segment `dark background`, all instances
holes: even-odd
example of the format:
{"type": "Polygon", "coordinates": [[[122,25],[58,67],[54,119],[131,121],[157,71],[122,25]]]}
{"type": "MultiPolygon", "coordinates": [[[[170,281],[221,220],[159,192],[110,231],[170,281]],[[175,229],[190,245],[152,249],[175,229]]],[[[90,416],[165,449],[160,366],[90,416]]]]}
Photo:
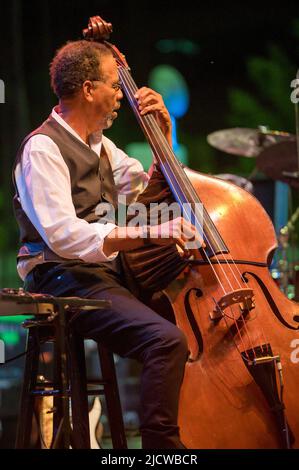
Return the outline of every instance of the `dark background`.
{"type": "MultiPolygon", "coordinates": [[[[253,169],[255,161],[239,157],[233,157],[211,148],[206,142],[206,136],[213,131],[233,126],[254,127],[262,123],[281,130],[294,132],[295,127],[293,106],[290,101],[290,82],[295,76],[298,64],[299,40],[299,12],[295,2],[275,4],[268,2],[253,2],[243,3],[191,2],[177,3],[166,1],[155,2],[115,1],[26,1],[14,0],[9,3],[1,1],[1,53],[0,78],[5,81],[6,103],[0,105],[1,211],[0,246],[2,250],[14,249],[17,235],[11,211],[10,198],[11,185],[10,180],[11,169],[16,150],[22,138],[45,119],[56,100],[49,86],[48,67],[56,49],[68,40],[79,39],[89,17],[98,14],[113,24],[114,32],[111,39],[125,55],[132,69],[133,77],[138,85],[146,85],[151,69],[156,65],[166,63],[176,67],[186,79],[190,95],[190,106],[188,112],[178,122],[178,140],[188,148],[190,166],[195,169],[211,173],[233,172],[245,176],[253,169]],[[188,55],[178,47],[170,52],[162,53],[158,48],[158,42],[167,39],[179,40],[187,39],[197,46],[199,52],[188,55]],[[264,65],[250,64],[250,60],[255,57],[265,61],[264,65]],[[246,93],[241,100],[236,97],[236,88],[246,93]],[[250,100],[258,106],[250,108],[250,100]],[[278,78],[271,89],[275,74],[278,78]]],[[[121,148],[133,141],[142,140],[142,136],[131,110],[124,104],[118,120],[108,134],[121,148]]]]}
{"type": "MultiPolygon", "coordinates": [[[[151,69],[158,64],[168,64],[177,68],[185,78],[190,92],[190,105],[187,113],[178,122],[178,139],[188,150],[190,167],[210,174],[225,173],[248,176],[255,166],[255,160],[232,156],[212,148],[206,142],[207,135],[214,131],[231,127],[256,127],[261,124],[268,125],[273,129],[295,132],[294,106],[290,100],[290,83],[295,78],[299,63],[299,8],[296,2],[239,2],[177,2],[163,1],[155,2],[75,0],[71,1],[28,1],[13,0],[0,3],[0,77],[5,83],[5,104],[0,104],[0,251],[0,288],[20,286],[15,267],[15,254],[18,243],[18,234],[11,207],[12,188],[11,183],[11,171],[16,151],[23,137],[46,118],[56,101],[49,84],[48,67],[56,49],[69,40],[79,39],[91,16],[98,14],[113,24],[114,30],[111,40],[126,56],[137,84],[146,86],[151,69]],[[172,39],[175,45],[170,52],[162,52],[158,45],[165,39],[172,39]],[[188,39],[196,51],[188,55],[179,44],[188,39]]],[[[119,118],[107,135],[122,149],[133,141],[141,141],[143,137],[132,113],[124,100],[119,118]]],[[[14,431],[16,411],[16,394],[3,391],[1,414],[11,420],[11,437],[14,431]]],[[[265,200],[273,202],[273,182],[259,174],[265,200]]],[[[14,385],[18,389],[20,373],[17,365],[8,373],[14,385]]],[[[25,345],[17,329],[19,337],[8,351],[9,356],[25,345]]],[[[290,190],[290,206],[293,211],[298,206],[298,194],[290,190]]],[[[0,323],[2,330],[16,332],[11,323],[0,323]]]]}
{"type": "MultiPolygon", "coordinates": [[[[10,174],[15,152],[22,138],[45,118],[56,101],[49,85],[48,66],[56,49],[68,40],[80,39],[82,28],[87,26],[88,18],[96,14],[113,23],[114,31],[111,41],[124,53],[131,67],[134,80],[140,85],[146,84],[151,70],[156,65],[166,63],[176,67],[186,79],[190,94],[190,106],[187,114],[178,121],[178,138],[188,148],[191,168],[212,173],[234,172],[246,176],[254,166],[254,162],[248,159],[230,156],[209,147],[206,143],[206,136],[211,132],[233,126],[250,127],[265,124],[287,131],[294,131],[294,111],[290,99],[290,82],[295,76],[298,64],[299,41],[298,28],[299,12],[295,2],[275,4],[268,2],[229,3],[207,2],[186,2],[182,4],[168,1],[153,2],[117,1],[26,1],[14,0],[10,2],[1,2],[1,53],[0,78],[5,81],[6,103],[0,105],[1,209],[0,247],[3,251],[14,249],[17,235],[11,212],[10,199],[10,174]],[[198,53],[188,55],[178,48],[163,54],[157,47],[158,42],[165,39],[181,40],[186,38],[198,47],[198,53]],[[236,88],[246,92],[253,101],[258,100],[258,108],[247,110],[246,98],[236,103],[236,96],[231,94],[236,88]],[[268,95],[274,74],[271,69],[275,61],[278,68],[278,80],[283,83],[275,83],[274,96],[268,95]],[[268,62],[259,68],[252,64],[250,73],[248,62],[253,57],[259,57],[268,62]],[[284,110],[275,108],[277,96],[284,102],[284,110]],[[280,52],[271,56],[269,50],[274,47],[280,52]]],[[[124,103],[120,118],[108,134],[120,147],[143,138],[132,113],[124,103]]]]}

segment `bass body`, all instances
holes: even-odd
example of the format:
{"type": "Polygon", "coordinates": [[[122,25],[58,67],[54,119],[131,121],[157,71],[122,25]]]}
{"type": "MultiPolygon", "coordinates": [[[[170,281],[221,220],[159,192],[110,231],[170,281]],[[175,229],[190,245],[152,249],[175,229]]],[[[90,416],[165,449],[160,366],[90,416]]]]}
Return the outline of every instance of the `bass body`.
{"type": "Polygon", "coordinates": [[[186,169],[188,177],[229,249],[229,255],[220,255],[210,258],[213,269],[197,251],[195,264],[187,268],[163,291],[171,305],[177,326],[185,332],[188,340],[190,355],[186,368],[181,394],[179,413],[182,440],[188,448],[277,448],[289,446],[299,447],[299,350],[297,356],[295,348],[299,346],[299,305],[287,299],[273,280],[269,272],[268,265],[276,245],[276,238],[272,223],[260,203],[249,193],[231,183],[186,169]],[[248,312],[238,304],[231,305],[222,317],[215,312],[215,304],[223,295],[220,284],[236,284],[236,275],[241,283],[254,291],[254,305],[248,312]],[[247,351],[251,352],[255,347],[258,357],[271,350],[276,359],[249,366],[240,353],[247,351]],[[281,397],[281,380],[283,380],[283,401],[281,397]],[[278,369],[282,365],[282,379],[278,369]]]}

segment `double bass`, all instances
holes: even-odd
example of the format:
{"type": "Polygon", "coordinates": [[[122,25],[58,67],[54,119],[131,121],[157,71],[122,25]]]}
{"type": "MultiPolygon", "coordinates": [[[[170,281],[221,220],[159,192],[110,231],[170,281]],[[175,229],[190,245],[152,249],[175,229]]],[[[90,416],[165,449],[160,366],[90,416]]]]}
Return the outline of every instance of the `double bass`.
{"type": "Polygon", "coordinates": [[[299,448],[299,305],[287,299],[272,279],[269,270],[271,258],[277,246],[274,228],[266,212],[254,196],[233,184],[182,166],[175,156],[152,115],[141,116],[134,96],[137,88],[125,58],[116,47],[107,41],[112,30],[112,25],[98,16],[90,18],[88,26],[83,32],[83,38],[103,42],[110,48],[117,63],[120,80],[124,91],[159,165],[148,186],[137,200],[150,207],[150,202],[175,201],[182,207],[187,203],[192,207],[187,219],[202,230],[205,244],[195,251],[190,259],[182,259],[175,246],[149,246],[126,253],[124,259],[128,274],[140,291],[146,290],[157,303],[157,311],[168,311],[176,325],[185,333],[190,351],[180,395],[178,420],[182,441],[187,448],[256,448],[299,448]],[[195,208],[199,204],[203,207],[202,220],[198,219],[195,208]]]}

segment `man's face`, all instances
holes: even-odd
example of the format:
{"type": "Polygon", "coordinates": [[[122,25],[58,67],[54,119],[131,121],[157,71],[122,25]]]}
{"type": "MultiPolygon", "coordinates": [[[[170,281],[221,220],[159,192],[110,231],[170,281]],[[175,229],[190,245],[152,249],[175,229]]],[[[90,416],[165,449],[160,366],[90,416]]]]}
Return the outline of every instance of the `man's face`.
{"type": "Polygon", "coordinates": [[[105,129],[109,128],[117,117],[117,111],[120,107],[120,101],[123,96],[120,85],[117,67],[115,60],[112,56],[106,56],[102,58],[99,76],[103,77],[101,81],[94,81],[94,91],[93,95],[94,99],[92,102],[92,107],[94,118],[101,129],[105,129]]]}

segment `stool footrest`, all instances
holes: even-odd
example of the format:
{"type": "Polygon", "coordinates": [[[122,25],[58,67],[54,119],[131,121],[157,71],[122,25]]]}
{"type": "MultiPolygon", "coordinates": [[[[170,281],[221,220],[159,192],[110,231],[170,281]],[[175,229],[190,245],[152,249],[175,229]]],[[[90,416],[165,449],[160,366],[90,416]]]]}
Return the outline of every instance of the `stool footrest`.
{"type": "MultiPolygon", "coordinates": [[[[39,396],[43,397],[50,396],[60,397],[64,397],[60,390],[34,390],[30,392],[30,395],[35,396],[39,396]]],[[[87,390],[86,393],[89,396],[96,396],[105,395],[105,393],[104,389],[99,389],[101,390],[87,390]]],[[[68,389],[67,396],[67,397],[71,397],[71,393],[68,389]]]]}
{"type": "MultiPolygon", "coordinates": [[[[40,390],[35,390],[30,392],[30,395],[37,396],[51,396],[60,397],[64,397],[60,390],[44,390],[46,391],[40,390]]],[[[70,391],[67,392],[67,397],[69,397],[71,396],[70,391]]]]}

